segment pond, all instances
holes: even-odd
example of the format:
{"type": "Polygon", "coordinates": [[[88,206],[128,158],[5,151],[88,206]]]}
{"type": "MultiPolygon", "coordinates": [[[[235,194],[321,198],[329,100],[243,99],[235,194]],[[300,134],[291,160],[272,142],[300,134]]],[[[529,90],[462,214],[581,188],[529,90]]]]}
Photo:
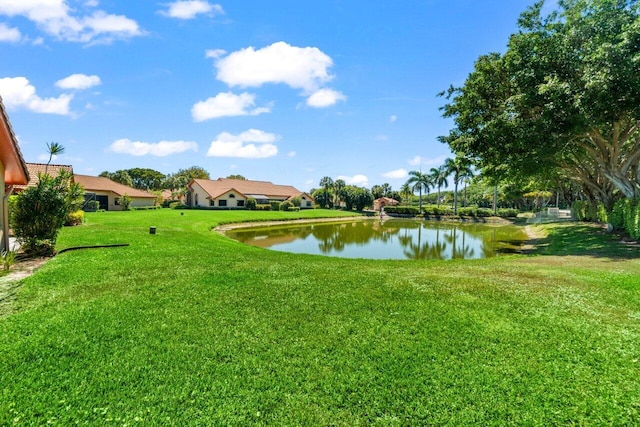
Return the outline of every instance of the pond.
{"type": "Polygon", "coordinates": [[[381,221],[377,220],[353,220],[342,222],[279,225],[266,227],[238,229],[227,232],[228,236],[246,244],[280,251],[351,258],[384,259],[468,259],[493,257],[505,253],[517,253],[528,238],[523,227],[509,225],[454,223],[393,219],[381,221]]]}

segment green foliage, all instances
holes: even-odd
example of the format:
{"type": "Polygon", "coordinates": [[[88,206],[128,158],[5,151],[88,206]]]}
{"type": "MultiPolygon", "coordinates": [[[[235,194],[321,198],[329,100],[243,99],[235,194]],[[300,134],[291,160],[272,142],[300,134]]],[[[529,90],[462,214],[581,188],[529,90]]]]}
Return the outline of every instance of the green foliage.
{"type": "Polygon", "coordinates": [[[80,225],[84,222],[84,218],[85,212],[82,210],[77,210],[77,211],[69,213],[66,220],[64,225],[67,226],[75,226],[80,225]]]}
{"type": "Polygon", "coordinates": [[[100,205],[99,201],[95,200],[90,200],[85,203],[84,210],[87,212],[95,212],[99,210],[100,209],[100,205]]]}
{"type": "Polygon", "coordinates": [[[451,208],[442,206],[443,207],[437,206],[426,206],[423,210],[425,216],[436,216],[449,215],[453,215],[453,211],[451,208]]]}
{"type": "Polygon", "coordinates": [[[16,205],[18,197],[16,194],[9,196],[8,201],[9,224],[9,228],[13,229],[14,227],[14,221],[13,216],[16,209],[16,205]]]}
{"type": "MultiPolygon", "coordinates": [[[[324,189],[318,189],[313,192],[312,195],[317,205],[324,209],[333,207],[333,194],[330,190],[324,189]]],[[[345,191],[344,189],[346,199],[346,188],[345,191]]]]}
{"type": "Polygon", "coordinates": [[[169,208],[174,209],[184,210],[185,209],[189,209],[191,208],[187,205],[182,203],[182,202],[177,201],[169,204],[169,208]]]}
{"type": "Polygon", "coordinates": [[[285,200],[287,201],[285,201],[281,203],[279,209],[282,211],[288,211],[295,206],[294,205],[291,201],[285,200]]]}
{"type": "Polygon", "coordinates": [[[519,212],[517,209],[505,208],[499,208],[497,211],[497,215],[504,218],[515,218],[518,216],[519,212]]]}
{"type": "Polygon", "coordinates": [[[640,239],[640,199],[633,200],[624,198],[619,200],[616,202],[610,215],[610,221],[615,229],[624,230],[634,239],[636,240],[640,239]]]}
{"type": "Polygon", "coordinates": [[[13,251],[3,251],[1,255],[1,258],[2,268],[5,273],[8,272],[15,263],[16,262],[16,258],[17,252],[13,251]]]}
{"type": "Polygon", "coordinates": [[[300,196],[296,196],[292,198],[291,197],[290,202],[296,207],[301,207],[302,202],[302,198],[300,196]]]}
{"type": "Polygon", "coordinates": [[[354,209],[358,211],[361,211],[368,207],[372,206],[374,201],[373,196],[369,189],[350,185],[347,185],[344,189],[344,200],[348,211],[354,209]]]}
{"type": "Polygon", "coordinates": [[[251,197],[249,197],[246,202],[245,205],[246,209],[251,210],[256,210],[257,206],[257,202],[255,198],[251,197]]]}
{"type": "Polygon", "coordinates": [[[281,202],[277,201],[272,201],[270,202],[271,208],[271,210],[277,211],[280,210],[281,206],[281,202]]]}
{"type": "Polygon", "coordinates": [[[71,174],[63,170],[57,177],[53,178],[48,175],[41,174],[36,185],[27,188],[18,195],[13,216],[14,232],[23,245],[25,252],[46,255],[53,253],[57,237],[70,212],[77,210],[82,201],[82,188],[77,184],[73,183],[71,174]]]}
{"type": "Polygon", "coordinates": [[[411,206],[386,206],[384,209],[385,213],[392,214],[417,216],[420,212],[419,208],[411,206]]]}
{"type": "MultiPolygon", "coordinates": [[[[159,205],[154,205],[152,206],[143,206],[131,207],[130,209],[131,211],[150,210],[155,210],[163,208],[159,205]]],[[[185,209],[183,208],[179,208],[177,207],[173,209],[185,209]]],[[[185,206],[187,205],[183,205],[181,206],[185,206]]]]}
{"type": "Polygon", "coordinates": [[[575,201],[572,205],[572,213],[575,218],[580,221],[595,222],[605,223],[609,222],[609,216],[603,204],[589,201],[575,201]]]}
{"type": "Polygon", "coordinates": [[[272,206],[269,204],[256,204],[255,209],[253,210],[262,211],[270,211],[272,210],[272,206]]]}
{"type": "Polygon", "coordinates": [[[120,201],[121,207],[122,205],[122,210],[127,211],[129,210],[132,198],[127,194],[125,194],[121,197],[120,201]]]}
{"type": "MultiPolygon", "coordinates": [[[[481,217],[488,217],[493,216],[493,210],[486,208],[468,207],[458,209],[458,214],[462,216],[476,217],[480,218],[481,217]]],[[[515,215],[517,217],[517,210],[515,215]]]]}

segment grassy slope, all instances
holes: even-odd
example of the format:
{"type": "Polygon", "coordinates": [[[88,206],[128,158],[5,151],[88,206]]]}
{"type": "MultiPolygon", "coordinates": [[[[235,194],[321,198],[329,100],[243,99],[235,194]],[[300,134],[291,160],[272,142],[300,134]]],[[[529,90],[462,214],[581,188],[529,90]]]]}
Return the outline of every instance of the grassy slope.
{"type": "Polygon", "coordinates": [[[54,423],[126,424],[141,420],[150,425],[277,424],[345,425],[468,424],[640,424],[640,260],[637,248],[612,247],[594,228],[578,225],[546,226],[550,236],[541,255],[467,261],[385,261],[351,260],[281,253],[244,246],[208,230],[215,224],[257,214],[264,219],[293,213],[250,212],[165,211],[89,214],[87,225],[63,230],[60,246],[130,242],[131,247],[67,252],[56,257],[25,282],[18,299],[18,312],[0,320],[0,425],[54,423]],[[158,235],[148,235],[150,225],[158,226],[158,235]]]}

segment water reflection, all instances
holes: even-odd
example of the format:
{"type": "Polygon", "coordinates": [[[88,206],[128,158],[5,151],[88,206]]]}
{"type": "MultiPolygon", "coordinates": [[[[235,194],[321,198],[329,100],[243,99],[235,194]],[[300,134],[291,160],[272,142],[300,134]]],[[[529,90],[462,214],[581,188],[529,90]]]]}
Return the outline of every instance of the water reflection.
{"type": "Polygon", "coordinates": [[[251,245],[288,252],[318,254],[351,258],[392,259],[467,259],[492,257],[505,252],[516,252],[527,238],[522,227],[500,225],[448,223],[392,219],[384,221],[376,220],[278,226],[263,228],[254,228],[229,232],[228,236],[251,245]]]}

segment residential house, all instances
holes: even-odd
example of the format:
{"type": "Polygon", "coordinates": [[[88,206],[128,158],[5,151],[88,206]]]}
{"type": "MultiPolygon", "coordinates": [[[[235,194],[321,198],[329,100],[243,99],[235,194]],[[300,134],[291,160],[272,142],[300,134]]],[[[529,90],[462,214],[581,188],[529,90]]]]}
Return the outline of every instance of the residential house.
{"type": "Polygon", "coordinates": [[[2,206],[0,209],[0,220],[1,226],[0,235],[0,251],[5,251],[9,249],[8,199],[16,185],[26,185],[29,181],[29,173],[5,109],[0,96],[0,178],[2,181],[0,187],[0,195],[2,199],[2,206]]]}
{"type": "Polygon", "coordinates": [[[314,201],[310,194],[301,191],[292,186],[284,185],[277,185],[270,182],[223,178],[217,180],[193,179],[188,183],[187,205],[194,207],[229,208],[244,208],[249,198],[254,198],[258,204],[267,204],[273,201],[282,202],[299,196],[301,200],[301,208],[312,208],[314,201]]]}
{"type": "Polygon", "coordinates": [[[392,198],[386,197],[382,197],[375,200],[374,199],[373,210],[378,211],[387,206],[397,206],[401,203],[400,202],[392,198]]]}
{"type": "Polygon", "coordinates": [[[136,207],[153,206],[157,197],[153,194],[118,183],[108,178],[74,174],[74,181],[82,186],[85,192],[85,201],[95,200],[99,202],[99,208],[106,210],[122,210],[121,200],[124,195],[128,195],[131,199],[130,207],[136,207]]]}
{"type": "Polygon", "coordinates": [[[14,188],[14,193],[20,192],[29,187],[35,186],[39,181],[39,176],[45,173],[54,178],[58,176],[63,169],[73,175],[73,169],[71,165],[65,165],[33,163],[26,163],[27,169],[30,177],[29,182],[25,185],[16,185],[14,188]]]}

